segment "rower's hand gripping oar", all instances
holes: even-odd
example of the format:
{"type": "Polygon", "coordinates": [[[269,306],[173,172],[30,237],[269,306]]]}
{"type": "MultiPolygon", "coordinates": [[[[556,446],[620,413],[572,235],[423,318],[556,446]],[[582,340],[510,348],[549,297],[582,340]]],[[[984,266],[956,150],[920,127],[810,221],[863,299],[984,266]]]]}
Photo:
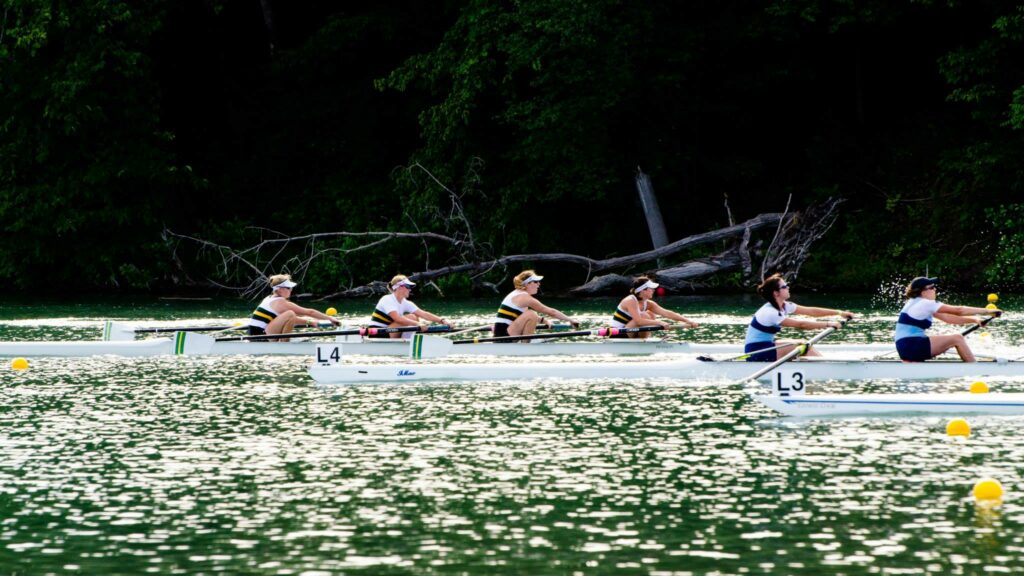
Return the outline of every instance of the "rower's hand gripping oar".
{"type": "Polygon", "coordinates": [[[996,311],[993,315],[977,324],[974,325],[961,332],[961,335],[965,337],[971,333],[985,326],[989,323],[996,318],[1000,317],[1002,315],[1002,311],[996,311]]]}
{"type": "Polygon", "coordinates": [[[576,336],[605,336],[661,330],[661,326],[646,326],[648,327],[625,328],[607,328],[567,332],[513,336],[451,340],[418,334],[413,337],[413,341],[410,345],[410,358],[417,359],[436,358],[445,356],[451,353],[451,347],[455,345],[468,344],[508,342],[518,342],[534,340],[546,340],[576,336]]]}
{"type": "MultiPolygon", "coordinates": [[[[765,367],[758,370],[746,377],[736,381],[732,384],[743,384],[749,381],[754,380],[776,369],[780,366],[793,359],[806,353],[811,347],[837,330],[839,328],[833,327],[828,327],[810,339],[798,345],[792,350],[774,362],[765,367]]],[[[845,319],[840,321],[840,328],[844,326],[850,319],[845,319]]]]}

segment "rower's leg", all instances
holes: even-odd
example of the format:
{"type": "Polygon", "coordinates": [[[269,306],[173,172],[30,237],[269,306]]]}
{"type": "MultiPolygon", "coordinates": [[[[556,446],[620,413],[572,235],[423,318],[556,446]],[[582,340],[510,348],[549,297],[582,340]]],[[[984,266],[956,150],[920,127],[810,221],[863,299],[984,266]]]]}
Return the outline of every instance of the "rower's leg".
{"type": "MultiPolygon", "coordinates": [[[[789,340],[775,340],[775,346],[780,346],[776,351],[776,360],[781,358],[790,352],[800,344],[800,342],[789,340]]],[[[806,352],[805,356],[822,356],[817,351],[812,348],[806,352]]]]}
{"type": "Polygon", "coordinates": [[[266,329],[266,335],[289,333],[292,332],[297,318],[294,312],[289,310],[280,314],[269,323],[266,329]]]}
{"type": "Polygon", "coordinates": [[[939,355],[951,348],[956,348],[958,354],[963,362],[975,362],[976,359],[965,339],[961,334],[951,334],[953,335],[930,336],[931,354],[934,357],[939,355]]]}
{"type": "Polygon", "coordinates": [[[527,310],[520,315],[509,327],[508,331],[510,335],[518,336],[523,335],[531,335],[535,333],[537,325],[540,319],[538,314],[531,310],[527,310]]]}
{"type": "MultiPolygon", "coordinates": [[[[630,333],[625,336],[631,339],[642,339],[646,338],[650,336],[651,332],[640,332],[636,333],[630,333]]],[[[640,326],[636,319],[633,319],[624,326],[627,328],[634,328],[640,326]]],[[[652,318],[651,313],[649,312],[641,313],[646,317],[652,318]]]]}

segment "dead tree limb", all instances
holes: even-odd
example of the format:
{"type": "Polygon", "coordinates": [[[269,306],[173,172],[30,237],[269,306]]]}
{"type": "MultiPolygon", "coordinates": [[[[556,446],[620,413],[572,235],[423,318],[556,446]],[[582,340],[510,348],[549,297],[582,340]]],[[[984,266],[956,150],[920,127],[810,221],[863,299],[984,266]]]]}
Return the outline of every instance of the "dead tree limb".
{"type": "MultiPolygon", "coordinates": [[[[701,245],[733,240],[723,252],[660,269],[657,265],[651,270],[666,287],[673,289],[692,288],[695,280],[715,273],[741,271],[748,279],[752,271],[752,256],[757,254],[760,241],[751,247],[753,232],[775,226],[775,237],[761,264],[761,271],[782,271],[793,278],[809,254],[810,245],[825,234],[835,221],[841,199],[831,199],[802,213],[775,213],[761,214],[742,223],[688,237],[655,249],[640,253],[603,259],[565,253],[516,254],[487,259],[483,250],[468,238],[472,232],[459,204],[454,207],[450,217],[467,228],[452,235],[430,232],[336,232],[289,236],[267,229],[252,229],[260,234],[260,240],[247,248],[238,249],[199,238],[166,230],[165,238],[171,246],[175,263],[183,261],[177,250],[186,245],[215,265],[217,279],[206,279],[207,285],[237,291],[246,296],[255,296],[265,290],[265,278],[270,273],[288,272],[300,280],[316,259],[336,258],[345,270],[344,260],[347,256],[401,241],[419,241],[425,249],[439,243],[447,246],[451,253],[446,265],[409,274],[412,280],[429,284],[439,278],[453,274],[470,274],[476,283],[487,272],[520,264],[560,263],[576,265],[592,273],[635,268],[701,245]],[[363,243],[337,245],[354,239],[363,243]]],[[[605,293],[629,283],[627,277],[616,274],[595,277],[571,292],[578,295],[605,293]]],[[[351,285],[322,299],[382,294],[387,286],[378,280],[364,285],[351,285]]],[[[459,197],[449,190],[454,204],[459,203],[459,197]]]]}
{"type": "Polygon", "coordinates": [[[824,202],[812,206],[790,219],[782,226],[777,249],[766,252],[762,265],[762,277],[765,272],[781,272],[790,280],[796,278],[802,265],[810,255],[810,246],[824,236],[833,225],[838,217],[838,208],[845,200],[841,198],[830,198],[824,202]]]}

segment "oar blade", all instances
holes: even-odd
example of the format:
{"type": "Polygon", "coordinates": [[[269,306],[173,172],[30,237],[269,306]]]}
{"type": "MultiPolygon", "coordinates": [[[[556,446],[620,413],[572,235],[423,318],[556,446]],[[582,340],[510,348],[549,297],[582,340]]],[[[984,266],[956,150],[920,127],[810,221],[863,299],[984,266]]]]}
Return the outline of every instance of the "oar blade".
{"type": "Polygon", "coordinates": [[[133,327],[128,324],[112,321],[105,321],[102,340],[107,341],[130,341],[135,339],[135,332],[133,327]]]}
{"type": "Polygon", "coordinates": [[[173,339],[175,355],[205,355],[210,353],[216,339],[212,337],[194,332],[176,332],[173,339]]]}
{"type": "Polygon", "coordinates": [[[444,338],[422,334],[416,334],[410,339],[409,352],[409,357],[413,359],[425,359],[443,357],[449,354],[454,343],[450,340],[444,338]]]}

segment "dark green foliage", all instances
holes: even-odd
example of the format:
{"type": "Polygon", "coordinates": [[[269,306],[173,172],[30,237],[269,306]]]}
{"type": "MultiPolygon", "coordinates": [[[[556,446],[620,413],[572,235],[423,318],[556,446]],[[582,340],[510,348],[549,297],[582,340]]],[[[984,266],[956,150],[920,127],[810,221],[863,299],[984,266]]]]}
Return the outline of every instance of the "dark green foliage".
{"type": "MultiPolygon", "coordinates": [[[[861,289],[928,270],[969,284],[1004,277],[1024,281],[1016,269],[1024,143],[1024,11],[1006,2],[793,0],[749,4],[603,0],[380,2],[360,6],[308,0],[289,2],[0,0],[0,279],[8,287],[153,290],[217,275],[218,257],[186,252],[189,279],[178,270],[160,236],[164,228],[242,247],[271,231],[291,235],[330,231],[428,230],[451,235],[473,234],[483,257],[522,252],[573,252],[599,257],[645,250],[650,244],[632,180],[638,166],[652,176],[671,240],[726,224],[725,196],[736,220],[783,208],[792,193],[794,210],[833,194],[848,197],[843,216],[803,269],[802,283],[861,289]],[[471,228],[452,209],[452,196],[460,201],[471,228]],[[273,8],[271,32],[261,6],[273,8]]],[[[303,288],[323,292],[453,261],[448,247],[402,240],[381,251],[323,258],[307,269],[303,288]]],[[[470,290],[468,276],[443,280],[446,293],[470,290]]],[[[354,239],[324,245],[352,249],[354,239]]]]}

